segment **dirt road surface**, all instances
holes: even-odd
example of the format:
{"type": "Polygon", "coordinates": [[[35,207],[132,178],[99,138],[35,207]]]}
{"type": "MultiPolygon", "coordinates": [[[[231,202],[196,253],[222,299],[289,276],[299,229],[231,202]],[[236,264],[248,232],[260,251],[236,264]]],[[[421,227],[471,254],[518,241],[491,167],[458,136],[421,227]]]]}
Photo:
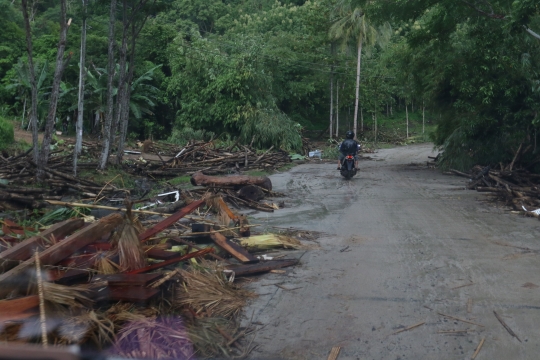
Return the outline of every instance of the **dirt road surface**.
{"type": "Polygon", "coordinates": [[[447,176],[424,165],[433,148],[429,144],[381,150],[372,156],[376,160],[360,162],[361,172],[349,182],[340,178],[333,163],[300,165],[289,172],[272,176],[275,190],[288,193],[287,208],[268,215],[259,215],[259,221],[267,225],[290,226],[324,233],[317,249],[293,252],[301,261],[301,265],[288,269],[287,274],[268,274],[250,285],[260,296],[246,310],[247,320],[263,325],[254,339],[258,347],[251,355],[251,359],[326,359],[333,345],[342,347],[339,359],[470,359],[482,338],[486,340],[475,359],[540,359],[540,235],[540,223],[536,219],[520,217],[484,201],[485,195],[464,189],[464,178],[447,176]],[[494,315],[494,310],[521,341],[510,335],[494,315]],[[439,313],[470,321],[466,323],[445,317],[439,313]],[[395,334],[400,330],[423,322],[420,326],[395,334]],[[457,333],[438,333],[444,331],[465,331],[457,333]],[[271,285],[277,283],[291,291],[271,285]]]}

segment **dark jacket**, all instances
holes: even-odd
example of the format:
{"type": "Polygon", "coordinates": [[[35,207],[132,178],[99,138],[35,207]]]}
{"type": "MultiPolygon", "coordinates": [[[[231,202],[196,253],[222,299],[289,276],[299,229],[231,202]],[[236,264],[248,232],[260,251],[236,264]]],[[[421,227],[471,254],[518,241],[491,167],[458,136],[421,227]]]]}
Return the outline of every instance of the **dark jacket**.
{"type": "Polygon", "coordinates": [[[358,142],[352,139],[345,139],[341,144],[339,148],[339,151],[344,154],[351,154],[356,155],[358,151],[358,142]]]}

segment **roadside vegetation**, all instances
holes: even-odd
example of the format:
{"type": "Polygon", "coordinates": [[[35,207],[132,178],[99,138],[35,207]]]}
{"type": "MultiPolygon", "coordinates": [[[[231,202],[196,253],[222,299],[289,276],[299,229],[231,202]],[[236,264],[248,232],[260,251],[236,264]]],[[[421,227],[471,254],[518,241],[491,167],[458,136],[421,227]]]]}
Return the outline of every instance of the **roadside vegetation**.
{"type": "MultiPolygon", "coordinates": [[[[465,169],[476,163],[493,164],[510,162],[522,144],[518,160],[538,171],[537,136],[540,93],[540,10],[534,2],[505,0],[477,3],[434,0],[415,2],[375,2],[359,0],[303,0],[219,1],[210,3],[200,0],[123,1],[84,0],[79,2],[55,1],[0,0],[2,15],[0,41],[0,114],[36,135],[42,131],[44,141],[33,140],[35,161],[41,167],[47,165],[50,141],[55,131],[79,137],[79,133],[99,139],[102,147],[98,168],[105,169],[112,153],[121,162],[125,145],[143,139],[166,140],[180,145],[190,140],[217,138],[224,142],[250,144],[261,149],[282,149],[294,154],[302,151],[302,135],[324,133],[324,139],[339,139],[349,128],[374,147],[431,140],[444,152],[440,166],[465,169]]],[[[80,138],[77,142],[75,156],[80,155],[80,138]]]]}

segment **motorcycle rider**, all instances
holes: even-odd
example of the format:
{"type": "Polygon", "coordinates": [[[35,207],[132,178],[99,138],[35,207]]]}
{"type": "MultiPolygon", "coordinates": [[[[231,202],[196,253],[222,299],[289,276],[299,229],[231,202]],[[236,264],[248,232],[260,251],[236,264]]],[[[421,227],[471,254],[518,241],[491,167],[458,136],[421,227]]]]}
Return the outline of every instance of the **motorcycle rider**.
{"type": "Polygon", "coordinates": [[[345,158],[346,154],[353,154],[355,161],[355,168],[358,169],[358,163],[357,154],[359,147],[359,143],[354,139],[355,135],[353,131],[349,130],[346,134],[346,139],[340,144],[339,148],[340,154],[339,153],[338,168],[336,169],[340,170],[342,163],[345,158]]]}

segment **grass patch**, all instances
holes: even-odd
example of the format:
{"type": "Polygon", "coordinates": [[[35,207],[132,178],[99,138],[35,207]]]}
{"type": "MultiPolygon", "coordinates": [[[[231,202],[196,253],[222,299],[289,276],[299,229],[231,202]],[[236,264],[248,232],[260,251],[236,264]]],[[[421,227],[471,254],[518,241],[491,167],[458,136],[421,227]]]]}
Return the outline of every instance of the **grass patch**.
{"type": "Polygon", "coordinates": [[[183,176],[181,176],[170,179],[166,181],[169,184],[173,186],[188,184],[190,184],[190,182],[191,176],[187,175],[183,176]]]}
{"type": "Polygon", "coordinates": [[[136,186],[135,182],[135,178],[130,174],[124,171],[122,168],[109,165],[105,171],[101,172],[93,170],[86,171],[82,171],[79,176],[90,180],[99,184],[109,183],[122,188],[133,188],[136,186]]]}
{"type": "Polygon", "coordinates": [[[32,145],[23,140],[14,140],[16,141],[12,143],[7,146],[3,149],[5,151],[12,156],[15,156],[25,152],[30,149],[32,145]]]}

